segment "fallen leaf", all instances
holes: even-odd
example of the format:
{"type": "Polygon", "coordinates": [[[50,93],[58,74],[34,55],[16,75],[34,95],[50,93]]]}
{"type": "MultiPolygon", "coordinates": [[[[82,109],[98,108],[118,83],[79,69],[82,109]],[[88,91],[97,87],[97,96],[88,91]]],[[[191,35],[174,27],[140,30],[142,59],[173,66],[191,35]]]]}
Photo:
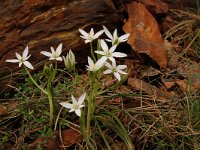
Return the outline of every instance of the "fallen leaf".
{"type": "Polygon", "coordinates": [[[126,33],[130,33],[130,38],[129,36],[128,42],[132,47],[133,49],[139,53],[145,53],[148,55],[160,65],[160,67],[165,68],[167,67],[167,53],[163,46],[163,40],[160,33],[158,25],[156,21],[143,4],[135,2],[131,2],[133,3],[128,4],[128,10],[129,18],[128,20],[123,27],[123,28],[126,33]]]}
{"type": "Polygon", "coordinates": [[[128,85],[129,85],[136,89],[137,90],[145,92],[151,97],[152,97],[157,100],[163,102],[168,102],[173,95],[173,93],[170,93],[166,91],[164,91],[152,85],[151,85],[148,83],[139,79],[129,78],[128,81],[128,85]]]}
{"type": "Polygon", "coordinates": [[[70,129],[63,130],[62,133],[62,139],[63,143],[62,144],[67,147],[68,147],[74,144],[82,142],[83,138],[82,134],[79,132],[75,130],[70,128],[70,129]]]}

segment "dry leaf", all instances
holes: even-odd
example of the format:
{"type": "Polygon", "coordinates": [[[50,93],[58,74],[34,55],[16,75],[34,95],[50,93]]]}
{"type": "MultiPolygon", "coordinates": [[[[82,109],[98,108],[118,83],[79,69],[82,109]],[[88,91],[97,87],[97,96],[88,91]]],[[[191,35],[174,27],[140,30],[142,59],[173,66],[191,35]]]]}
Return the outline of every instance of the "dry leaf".
{"type": "Polygon", "coordinates": [[[167,67],[167,53],[163,46],[163,40],[160,33],[157,22],[156,21],[143,4],[135,2],[133,2],[128,5],[129,20],[128,18],[128,20],[125,24],[123,28],[125,32],[130,33],[130,38],[129,36],[128,43],[131,45],[134,50],[140,53],[145,53],[148,55],[160,65],[160,67],[165,68],[167,67]]]}
{"type": "Polygon", "coordinates": [[[71,129],[67,129],[62,131],[62,135],[63,145],[67,147],[71,146],[72,144],[79,143],[83,140],[83,137],[81,133],[75,130],[70,128],[71,129]]]}

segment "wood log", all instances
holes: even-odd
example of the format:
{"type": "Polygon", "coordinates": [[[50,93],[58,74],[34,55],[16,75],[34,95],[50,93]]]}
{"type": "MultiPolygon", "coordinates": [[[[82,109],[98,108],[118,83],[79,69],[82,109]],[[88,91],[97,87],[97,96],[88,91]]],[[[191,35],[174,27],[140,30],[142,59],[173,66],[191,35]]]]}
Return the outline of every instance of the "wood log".
{"type": "MultiPolygon", "coordinates": [[[[52,46],[56,48],[60,43],[63,43],[63,51],[62,55],[65,55],[70,48],[75,54],[78,62],[82,62],[86,61],[86,57],[89,53],[89,44],[85,45],[84,40],[80,38],[80,34],[78,30],[80,28],[88,32],[92,26],[96,32],[102,29],[102,25],[106,25],[108,29],[113,29],[122,22],[122,19],[115,8],[111,0],[41,0],[2,0],[0,3],[0,79],[0,84],[6,75],[10,74],[9,68],[14,71],[19,69],[17,64],[5,63],[6,59],[15,59],[15,51],[21,54],[26,46],[29,46],[29,52],[31,55],[30,61],[36,69],[44,64],[48,59],[48,58],[40,54],[40,51],[50,51],[50,47],[52,46]]],[[[5,87],[0,86],[0,89],[5,87]]]]}

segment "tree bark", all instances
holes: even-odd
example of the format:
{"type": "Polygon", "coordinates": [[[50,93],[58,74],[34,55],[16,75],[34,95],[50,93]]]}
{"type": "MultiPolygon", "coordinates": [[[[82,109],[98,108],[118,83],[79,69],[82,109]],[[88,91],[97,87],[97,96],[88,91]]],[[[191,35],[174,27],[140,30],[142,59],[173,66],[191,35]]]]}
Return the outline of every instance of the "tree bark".
{"type": "Polygon", "coordinates": [[[78,62],[85,62],[86,57],[89,53],[89,44],[85,44],[83,39],[80,38],[80,34],[78,30],[80,28],[88,32],[93,27],[95,32],[96,32],[102,29],[102,24],[113,30],[118,25],[122,23],[122,19],[115,8],[111,0],[49,0],[4,0],[0,2],[0,79],[0,84],[5,76],[10,74],[9,68],[14,71],[19,70],[17,64],[5,63],[6,59],[15,59],[15,51],[21,55],[26,46],[29,46],[29,52],[31,55],[30,61],[36,69],[44,64],[48,59],[48,58],[40,54],[40,51],[50,51],[50,47],[52,46],[55,48],[61,43],[63,43],[63,51],[62,55],[64,55],[71,49],[75,54],[78,62]]]}

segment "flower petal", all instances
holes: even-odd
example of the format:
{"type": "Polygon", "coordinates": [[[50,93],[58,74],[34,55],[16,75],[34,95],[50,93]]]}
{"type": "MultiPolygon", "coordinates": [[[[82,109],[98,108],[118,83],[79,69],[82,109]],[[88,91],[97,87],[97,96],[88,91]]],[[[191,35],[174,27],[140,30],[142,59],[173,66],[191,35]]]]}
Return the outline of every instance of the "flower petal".
{"type": "Polygon", "coordinates": [[[113,63],[115,63],[117,61],[112,57],[107,58],[113,63]]]}
{"type": "Polygon", "coordinates": [[[123,69],[127,68],[127,65],[118,65],[117,68],[118,69],[122,70],[123,69]]]}
{"type": "Polygon", "coordinates": [[[60,44],[59,45],[56,50],[57,57],[58,55],[59,57],[62,52],[62,48],[63,44],[62,43],[60,44]]]}
{"type": "Polygon", "coordinates": [[[34,69],[31,63],[27,61],[26,62],[25,60],[24,65],[30,69],[34,69]]]}
{"type": "Polygon", "coordinates": [[[117,39],[118,38],[117,33],[117,29],[115,29],[113,35],[113,41],[117,39]]]}
{"type": "Polygon", "coordinates": [[[111,54],[113,55],[111,56],[116,57],[127,57],[127,54],[119,52],[115,52],[111,54]]]}
{"type": "Polygon", "coordinates": [[[77,101],[73,95],[71,95],[71,99],[73,104],[76,104],[77,102],[77,101]]]}
{"type": "Polygon", "coordinates": [[[88,63],[90,67],[94,66],[94,64],[93,60],[89,57],[88,58],[88,63]]]}
{"type": "Polygon", "coordinates": [[[109,38],[112,40],[113,38],[111,34],[108,29],[104,26],[103,27],[105,33],[108,37],[109,38]]]}
{"type": "Polygon", "coordinates": [[[119,70],[117,71],[121,74],[125,74],[123,75],[127,74],[127,73],[121,70],[119,70]]]}
{"type": "Polygon", "coordinates": [[[83,94],[83,96],[82,94],[78,100],[78,105],[82,105],[83,101],[84,102],[86,95],[86,93],[83,94]]]}
{"type": "Polygon", "coordinates": [[[52,53],[45,51],[41,51],[40,53],[48,57],[52,57],[52,53]]]}
{"type": "Polygon", "coordinates": [[[20,61],[22,59],[21,55],[16,52],[17,53],[15,53],[18,60],[20,61]]]}
{"type": "Polygon", "coordinates": [[[77,115],[78,116],[80,117],[81,115],[81,110],[80,109],[76,109],[75,112],[77,115]]]}
{"type": "Polygon", "coordinates": [[[103,74],[108,74],[112,73],[112,70],[108,69],[104,71],[103,74]]]}
{"type": "Polygon", "coordinates": [[[128,34],[125,34],[119,37],[119,41],[122,42],[123,42],[127,41],[129,36],[130,36],[130,33],[126,33],[128,34]]]}
{"type": "Polygon", "coordinates": [[[72,104],[65,102],[60,102],[59,104],[66,108],[71,109],[72,108],[72,104]]]}
{"type": "Polygon", "coordinates": [[[90,37],[93,37],[94,35],[94,29],[92,27],[89,34],[90,37]]]}
{"type": "Polygon", "coordinates": [[[25,50],[24,50],[22,55],[23,59],[27,57],[28,53],[28,46],[26,46],[25,50]]]}
{"type": "Polygon", "coordinates": [[[103,40],[101,40],[101,44],[100,42],[102,48],[104,52],[108,52],[108,47],[105,41],[103,40]]]}
{"type": "Polygon", "coordinates": [[[104,65],[110,69],[113,68],[111,64],[107,62],[107,63],[104,65]]]}
{"type": "Polygon", "coordinates": [[[114,72],[114,76],[120,81],[121,79],[120,74],[118,72],[114,72]]]}
{"type": "Polygon", "coordinates": [[[62,61],[62,57],[57,57],[56,60],[58,61],[62,61]]]}
{"type": "Polygon", "coordinates": [[[111,53],[113,53],[115,50],[117,46],[118,45],[115,45],[111,47],[109,51],[111,53]]]}
{"type": "Polygon", "coordinates": [[[95,39],[99,37],[100,35],[104,33],[104,30],[101,30],[97,32],[93,37],[93,39],[95,39]]]}
{"type": "Polygon", "coordinates": [[[96,51],[94,52],[101,55],[105,55],[105,52],[100,50],[96,50],[98,51],[96,51]]]}
{"type": "Polygon", "coordinates": [[[90,41],[92,40],[87,40],[89,39],[85,40],[85,44],[92,42],[90,41]]]}
{"type": "Polygon", "coordinates": [[[17,63],[19,63],[19,60],[17,59],[8,59],[4,62],[17,63]]]}
{"type": "Polygon", "coordinates": [[[107,59],[108,58],[104,56],[102,57],[96,62],[96,66],[102,67],[103,66],[107,59]]]}
{"type": "Polygon", "coordinates": [[[89,36],[89,34],[84,31],[85,30],[79,29],[79,31],[87,40],[89,36]]]}

